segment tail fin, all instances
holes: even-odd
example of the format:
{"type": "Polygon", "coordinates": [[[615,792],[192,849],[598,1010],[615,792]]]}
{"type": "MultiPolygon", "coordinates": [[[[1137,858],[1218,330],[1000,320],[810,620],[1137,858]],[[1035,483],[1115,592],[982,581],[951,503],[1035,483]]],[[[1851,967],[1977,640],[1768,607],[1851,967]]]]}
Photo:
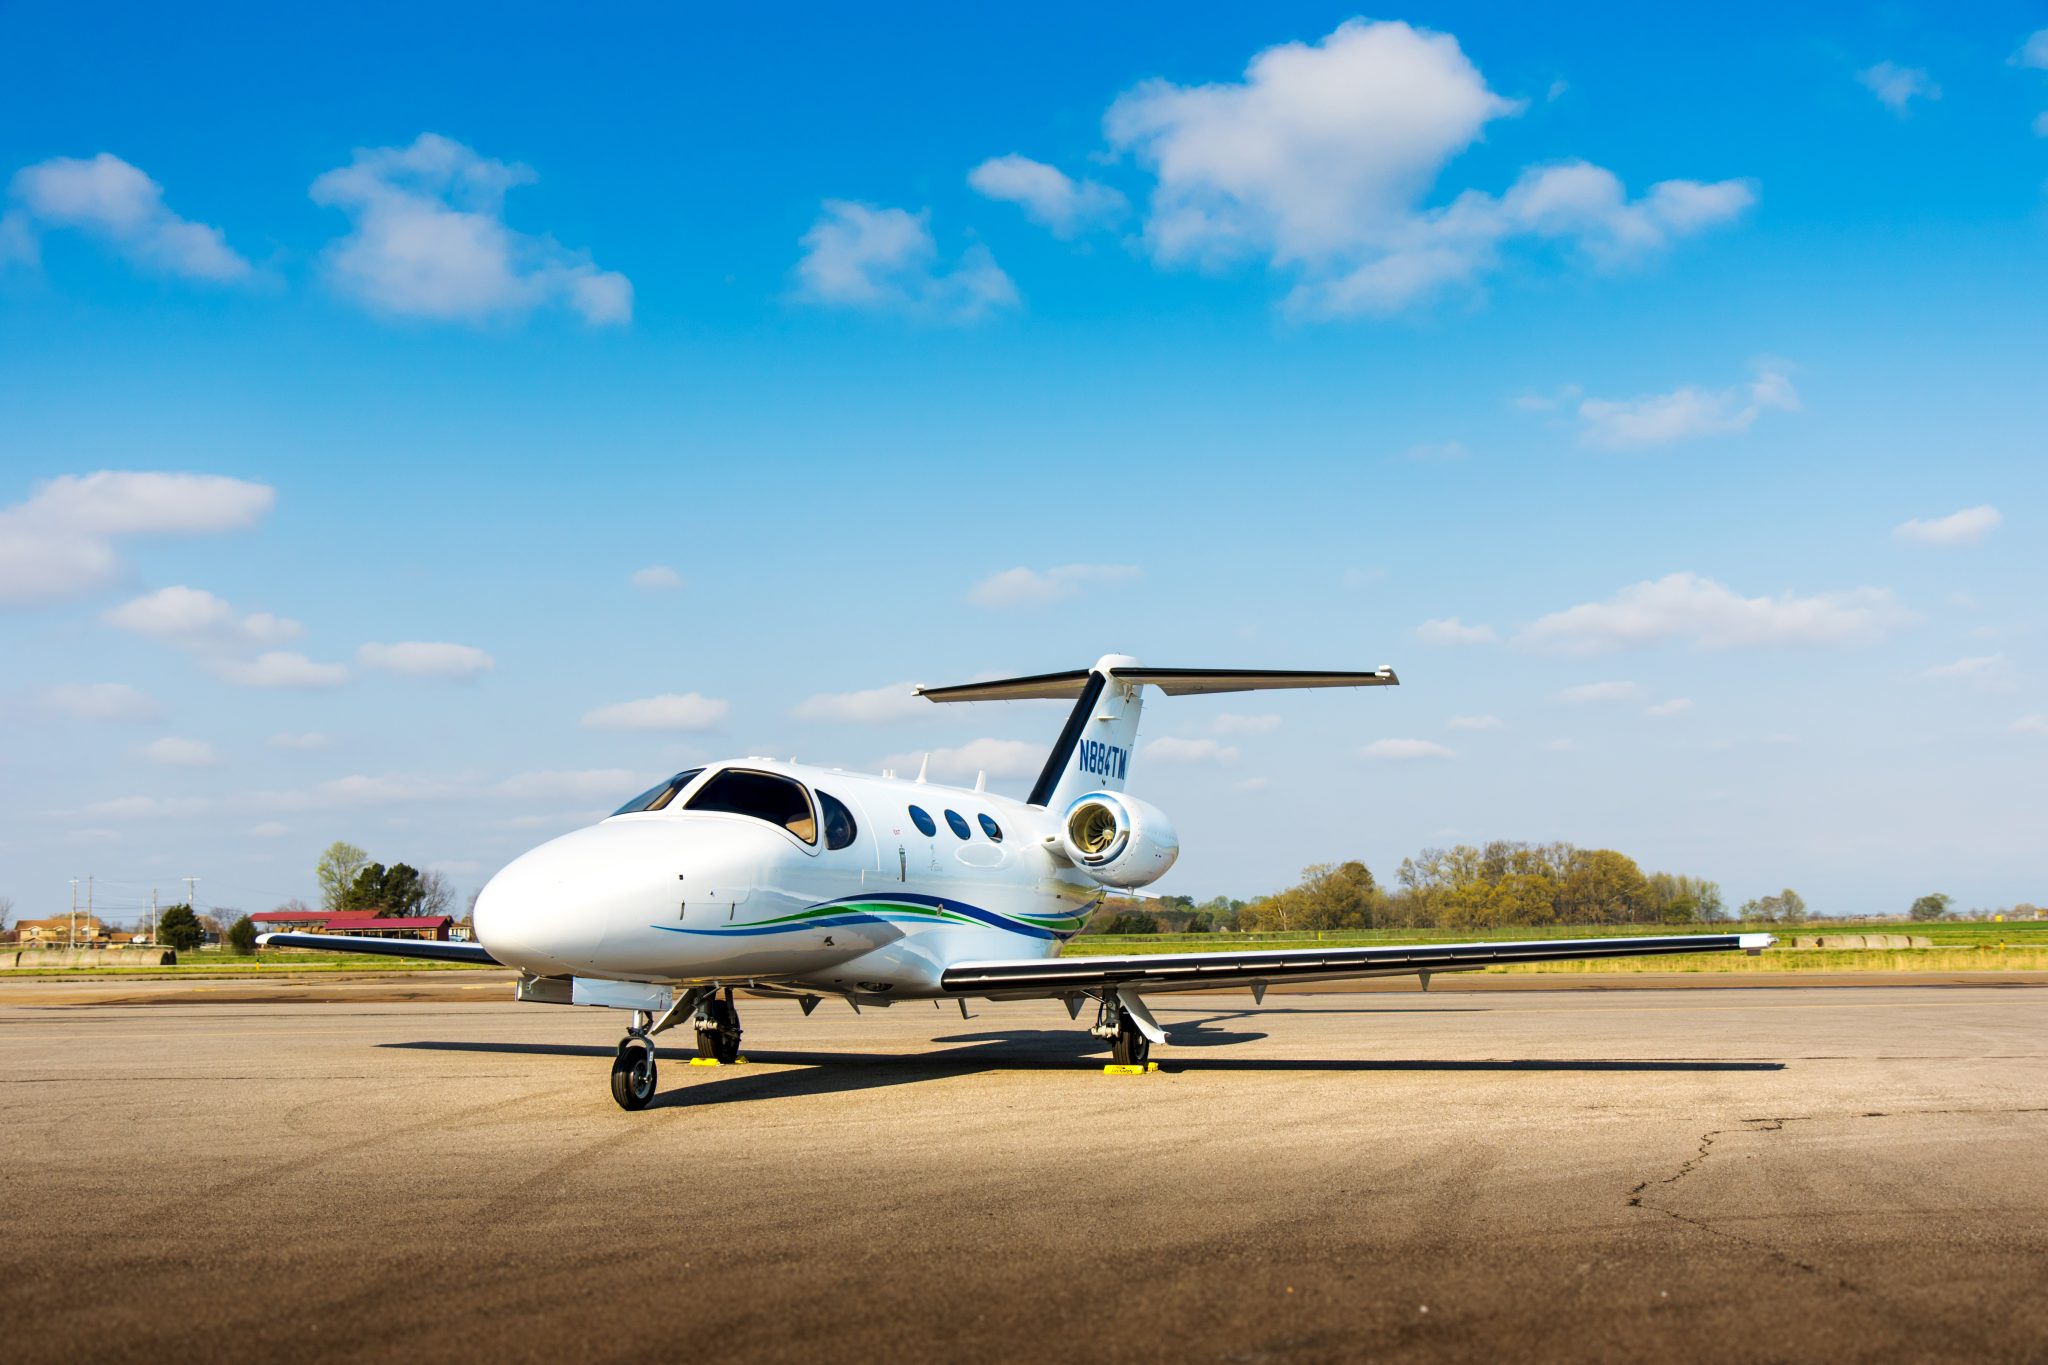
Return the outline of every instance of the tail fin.
{"type": "Polygon", "coordinates": [[[1213,670],[1146,668],[1127,655],[1106,655],[1090,669],[917,690],[932,702],[1073,698],[1076,702],[1027,800],[1033,805],[1059,807],[1087,790],[1124,790],[1142,706],[1142,688],[1149,683],[1171,696],[1256,690],[1397,685],[1399,680],[1389,666],[1369,672],[1269,670],[1213,670]]]}

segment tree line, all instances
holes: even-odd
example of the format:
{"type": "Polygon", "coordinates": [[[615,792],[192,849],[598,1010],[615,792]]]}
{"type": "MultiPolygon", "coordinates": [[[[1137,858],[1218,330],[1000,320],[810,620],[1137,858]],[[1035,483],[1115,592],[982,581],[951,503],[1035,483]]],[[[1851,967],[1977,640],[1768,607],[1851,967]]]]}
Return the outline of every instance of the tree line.
{"type": "MultiPolygon", "coordinates": [[[[1090,929],[1110,933],[1243,931],[1248,932],[1394,928],[1486,928],[1549,925],[1686,924],[1719,921],[1731,917],[1718,884],[1701,876],[1645,870],[1632,858],[1613,849],[1582,849],[1564,841],[1540,844],[1501,840],[1427,849],[1400,862],[1393,886],[1383,885],[1361,860],[1310,865],[1295,886],[1245,902],[1219,897],[1199,902],[1185,896],[1109,903],[1090,929]]],[[[1753,923],[1800,923],[1807,917],[1804,899],[1791,889],[1743,903],[1734,915],[1753,923]]]]}

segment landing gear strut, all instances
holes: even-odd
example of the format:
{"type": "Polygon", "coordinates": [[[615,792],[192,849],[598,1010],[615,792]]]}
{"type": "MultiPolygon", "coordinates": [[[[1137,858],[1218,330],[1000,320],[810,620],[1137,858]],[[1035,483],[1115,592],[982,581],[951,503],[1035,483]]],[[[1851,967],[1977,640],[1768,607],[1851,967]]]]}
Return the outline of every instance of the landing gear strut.
{"type": "Polygon", "coordinates": [[[699,1057],[713,1059],[722,1064],[731,1064],[738,1058],[741,1041],[741,1026],[731,989],[727,989],[721,999],[712,993],[700,1004],[693,1021],[697,1036],[697,1053],[699,1057]]]}
{"type": "Polygon", "coordinates": [[[637,1111],[647,1106],[656,1091],[657,1071],[654,1046],[648,1032],[653,1020],[646,1011],[635,1011],[627,1036],[621,1042],[611,1070],[611,1091],[616,1104],[629,1111],[637,1111]]]}
{"type": "Polygon", "coordinates": [[[1114,1064],[1144,1066],[1149,1058],[1150,1041],[1138,1028],[1130,1013],[1113,996],[1100,1001],[1096,1022],[1089,1032],[1111,1041],[1114,1064]]]}

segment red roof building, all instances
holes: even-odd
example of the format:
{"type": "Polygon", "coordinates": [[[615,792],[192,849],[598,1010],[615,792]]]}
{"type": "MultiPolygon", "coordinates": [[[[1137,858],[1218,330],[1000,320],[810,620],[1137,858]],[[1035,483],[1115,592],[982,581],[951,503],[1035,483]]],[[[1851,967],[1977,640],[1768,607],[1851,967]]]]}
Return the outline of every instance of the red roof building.
{"type": "Polygon", "coordinates": [[[309,910],[297,911],[279,910],[253,914],[249,917],[256,925],[276,927],[301,925],[310,927],[322,925],[332,917],[334,912],[309,910]]]}
{"type": "Polygon", "coordinates": [[[453,919],[449,916],[383,917],[366,914],[333,914],[325,918],[323,932],[361,936],[414,938],[446,941],[453,919]]]}

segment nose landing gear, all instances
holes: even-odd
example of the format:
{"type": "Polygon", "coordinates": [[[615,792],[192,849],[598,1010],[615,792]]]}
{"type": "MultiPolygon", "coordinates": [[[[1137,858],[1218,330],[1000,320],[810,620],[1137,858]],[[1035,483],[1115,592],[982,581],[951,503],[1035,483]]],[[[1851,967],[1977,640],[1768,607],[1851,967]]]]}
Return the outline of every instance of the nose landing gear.
{"type": "Polygon", "coordinates": [[[653,1020],[646,1011],[635,1011],[631,1028],[620,1044],[611,1069],[610,1085],[614,1100],[623,1110],[636,1111],[647,1106],[656,1092],[657,1070],[654,1046],[648,1032],[653,1020]]]}

